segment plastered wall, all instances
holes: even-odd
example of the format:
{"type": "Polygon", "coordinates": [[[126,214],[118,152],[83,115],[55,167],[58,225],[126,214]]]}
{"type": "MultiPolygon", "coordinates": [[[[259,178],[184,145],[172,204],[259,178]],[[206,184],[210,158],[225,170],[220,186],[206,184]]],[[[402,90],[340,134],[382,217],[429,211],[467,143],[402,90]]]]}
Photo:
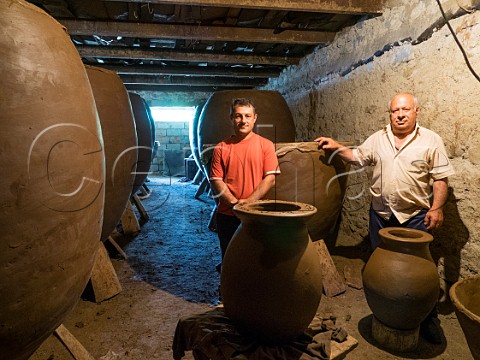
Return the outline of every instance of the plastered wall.
{"type": "MultiPolygon", "coordinates": [[[[388,122],[387,104],[396,92],[411,91],[419,98],[421,109],[419,120],[420,124],[437,132],[444,140],[450,159],[457,173],[449,179],[450,189],[449,198],[445,208],[445,224],[436,232],[432,252],[443,278],[450,281],[480,273],[480,83],[467,67],[464,57],[443,19],[437,1],[426,0],[417,2],[403,1],[388,1],[383,15],[360,23],[339,33],[333,43],[308,56],[297,66],[290,67],[277,79],[271,81],[265,89],[279,90],[287,100],[295,120],[297,141],[310,141],[321,135],[359,144],[388,122]]],[[[354,168],[355,173],[350,174],[347,196],[343,209],[337,245],[354,246],[362,242],[367,233],[369,198],[369,171],[354,168]]],[[[466,12],[479,6],[465,1],[443,1],[446,14],[474,69],[480,74],[480,12],[466,12]]]]}

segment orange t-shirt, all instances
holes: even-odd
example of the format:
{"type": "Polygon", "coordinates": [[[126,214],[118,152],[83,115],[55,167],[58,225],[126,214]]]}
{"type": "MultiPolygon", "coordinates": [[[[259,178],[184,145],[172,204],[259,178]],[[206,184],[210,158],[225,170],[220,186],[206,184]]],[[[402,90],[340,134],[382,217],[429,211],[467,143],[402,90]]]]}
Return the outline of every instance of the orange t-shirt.
{"type": "MultiPolygon", "coordinates": [[[[221,142],[215,147],[212,159],[210,174],[210,180],[223,180],[232,194],[238,199],[247,199],[267,174],[280,174],[277,157],[273,143],[269,140],[252,132],[252,136],[235,144],[233,137],[221,142]]],[[[230,215],[234,215],[231,207],[227,204],[220,200],[217,211],[224,214],[230,215]]]]}

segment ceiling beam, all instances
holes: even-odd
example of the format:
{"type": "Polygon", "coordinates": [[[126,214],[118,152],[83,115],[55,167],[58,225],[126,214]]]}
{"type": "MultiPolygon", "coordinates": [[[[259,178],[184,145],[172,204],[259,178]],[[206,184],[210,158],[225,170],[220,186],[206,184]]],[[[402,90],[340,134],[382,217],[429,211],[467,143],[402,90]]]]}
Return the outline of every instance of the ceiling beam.
{"type": "Polygon", "coordinates": [[[265,79],[251,79],[239,78],[217,77],[199,77],[177,76],[155,76],[133,75],[120,75],[121,78],[124,84],[140,84],[163,85],[179,85],[202,86],[218,86],[231,87],[246,86],[253,87],[265,85],[268,81],[265,79]]]}
{"type": "Polygon", "coordinates": [[[172,24],[148,23],[113,22],[85,20],[75,20],[63,19],[59,21],[67,28],[69,35],[86,35],[109,36],[114,37],[118,36],[136,38],[177,39],[246,42],[271,43],[316,45],[323,43],[325,44],[333,41],[336,33],[332,32],[285,30],[278,34],[273,34],[273,29],[245,28],[217,26],[204,26],[172,24]]]}
{"type": "Polygon", "coordinates": [[[143,49],[131,47],[115,46],[92,46],[78,45],[76,47],[81,57],[110,58],[139,59],[150,60],[181,61],[217,63],[246,64],[253,64],[276,65],[285,66],[298,64],[302,57],[264,55],[240,54],[227,54],[208,52],[182,52],[169,50],[147,49],[143,49]]]}
{"type": "Polygon", "coordinates": [[[218,86],[199,86],[177,85],[132,85],[126,84],[125,86],[128,91],[145,91],[166,92],[170,93],[177,92],[213,92],[222,90],[243,89],[252,89],[251,86],[226,87],[218,86]]]}
{"type": "MultiPolygon", "coordinates": [[[[289,11],[318,12],[346,14],[364,14],[379,15],[382,11],[384,0],[148,0],[150,4],[169,4],[182,5],[205,6],[230,7],[289,11]]],[[[127,2],[145,2],[146,0],[127,0],[127,2]]],[[[126,1],[124,0],[102,0],[105,1],[126,1]]]]}
{"type": "Polygon", "coordinates": [[[130,74],[145,75],[179,75],[202,76],[219,76],[238,77],[261,78],[270,78],[279,77],[280,69],[247,68],[236,68],[196,66],[175,67],[171,66],[162,67],[160,66],[138,65],[131,66],[96,64],[95,65],[115,72],[122,75],[130,74]]]}

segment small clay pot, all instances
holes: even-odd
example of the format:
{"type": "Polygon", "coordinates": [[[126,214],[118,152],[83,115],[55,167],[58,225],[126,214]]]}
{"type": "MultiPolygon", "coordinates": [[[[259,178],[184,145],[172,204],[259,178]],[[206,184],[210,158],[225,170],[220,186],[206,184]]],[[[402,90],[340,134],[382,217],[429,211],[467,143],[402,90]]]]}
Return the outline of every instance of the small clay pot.
{"type": "Polygon", "coordinates": [[[312,205],[282,201],[258,201],[236,205],[233,209],[242,222],[232,239],[226,251],[222,267],[221,282],[221,292],[226,314],[246,336],[270,343],[285,342],[293,339],[300,335],[308,326],[316,313],[322,295],[322,280],[319,255],[309,237],[305,221],[317,211],[312,205]]]}
{"type": "Polygon", "coordinates": [[[449,293],[452,301],[455,307],[455,312],[464,334],[473,357],[476,360],[480,360],[480,344],[479,340],[480,332],[480,276],[476,276],[476,277],[460,280],[455,283],[450,289],[449,293]]]}
{"type": "Polygon", "coordinates": [[[368,304],[374,315],[380,322],[392,328],[402,330],[416,329],[432,310],[437,302],[439,291],[439,278],[436,266],[429,251],[429,244],[434,240],[431,234],[419,230],[399,227],[388,227],[380,230],[381,244],[374,250],[363,271],[363,283],[365,294],[368,304]]]}

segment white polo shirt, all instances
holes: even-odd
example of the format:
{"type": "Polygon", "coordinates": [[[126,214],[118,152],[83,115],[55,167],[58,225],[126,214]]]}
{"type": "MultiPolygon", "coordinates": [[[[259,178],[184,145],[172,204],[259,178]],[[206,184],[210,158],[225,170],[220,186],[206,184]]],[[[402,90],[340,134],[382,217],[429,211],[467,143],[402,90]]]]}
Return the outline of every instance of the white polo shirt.
{"type": "Polygon", "coordinates": [[[372,196],[372,208],[382,217],[388,220],[393,212],[401,224],[417,214],[422,208],[426,209],[430,208],[431,199],[433,195],[432,188],[432,182],[453,175],[455,172],[448,158],[443,141],[438,134],[428,129],[421,127],[417,124],[415,130],[410,134],[400,149],[395,148],[393,135],[390,124],[372,135],[362,144],[353,150],[355,163],[361,166],[373,166],[372,183],[370,189],[372,196]]]}

